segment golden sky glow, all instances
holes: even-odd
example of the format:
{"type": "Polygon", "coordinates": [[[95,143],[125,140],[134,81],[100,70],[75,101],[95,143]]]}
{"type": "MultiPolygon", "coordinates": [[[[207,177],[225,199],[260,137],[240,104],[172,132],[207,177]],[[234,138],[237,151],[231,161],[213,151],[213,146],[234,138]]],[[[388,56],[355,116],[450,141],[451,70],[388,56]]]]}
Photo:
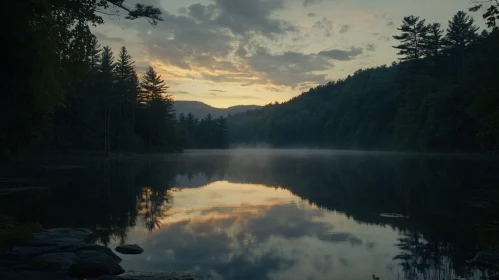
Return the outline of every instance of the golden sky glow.
{"type": "MultiPolygon", "coordinates": [[[[142,19],[132,22],[122,19],[112,18],[94,30],[102,45],[110,45],[116,51],[125,44],[137,62],[137,69],[142,72],[149,64],[156,68],[170,87],[170,92],[176,100],[192,100],[201,101],[216,107],[224,107],[242,104],[255,104],[262,105],[277,101],[286,101],[311,87],[333,80],[343,78],[359,69],[392,63],[396,58],[396,52],[392,47],[395,43],[392,38],[403,16],[413,14],[426,18],[428,22],[440,22],[444,27],[455,12],[469,8],[471,2],[467,0],[242,0],[208,0],[204,1],[153,0],[141,2],[153,3],[164,10],[164,20],[155,29],[142,19]]],[[[484,26],[480,14],[473,14],[478,24],[484,26]]]]}

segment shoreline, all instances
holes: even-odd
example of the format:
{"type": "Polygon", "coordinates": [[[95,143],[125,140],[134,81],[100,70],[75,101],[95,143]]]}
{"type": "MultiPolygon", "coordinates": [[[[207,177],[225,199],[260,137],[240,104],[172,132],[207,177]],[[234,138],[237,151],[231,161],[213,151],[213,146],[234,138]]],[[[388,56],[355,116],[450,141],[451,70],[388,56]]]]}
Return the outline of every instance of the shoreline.
{"type": "MultiPolygon", "coordinates": [[[[38,227],[33,229],[32,238],[12,244],[0,250],[0,279],[13,280],[31,279],[44,280],[54,279],[59,280],[82,279],[128,280],[132,279],[137,280],[204,280],[211,279],[211,277],[198,275],[187,272],[164,271],[150,272],[126,271],[120,265],[122,258],[117,254],[139,254],[143,251],[126,253],[117,248],[113,250],[107,247],[96,244],[90,241],[94,232],[86,228],[63,228],[45,229],[38,227]]],[[[14,230],[19,228],[5,223],[0,231],[14,230]]]]}

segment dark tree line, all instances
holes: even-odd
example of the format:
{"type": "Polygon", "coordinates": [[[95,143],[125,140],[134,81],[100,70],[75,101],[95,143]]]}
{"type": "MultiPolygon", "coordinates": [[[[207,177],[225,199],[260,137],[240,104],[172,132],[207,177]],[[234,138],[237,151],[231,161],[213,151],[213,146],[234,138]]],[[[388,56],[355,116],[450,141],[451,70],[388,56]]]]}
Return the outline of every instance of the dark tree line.
{"type": "Polygon", "coordinates": [[[171,98],[166,92],[167,86],[152,67],[139,79],[132,59],[124,46],[116,57],[108,46],[101,49],[89,26],[105,23],[101,15],[115,14],[130,20],[145,18],[154,26],[162,19],[160,10],[152,5],[137,4],[131,9],[121,0],[86,0],[76,1],[42,0],[38,1],[8,1],[2,10],[6,18],[11,18],[12,11],[19,11],[11,23],[12,27],[5,33],[5,39],[10,42],[6,47],[4,65],[8,70],[2,85],[2,100],[0,104],[0,159],[11,158],[22,152],[30,152],[49,149],[59,149],[95,150],[107,152],[134,151],[175,151],[183,148],[179,135],[171,98]]]}
{"type": "Polygon", "coordinates": [[[6,1],[2,11],[4,18],[12,18],[9,30],[5,32],[4,39],[9,42],[4,51],[4,67],[10,70],[5,73],[2,85],[2,102],[0,102],[0,111],[3,115],[0,119],[0,158],[10,158],[25,150],[33,148],[33,144],[37,143],[51,134],[56,109],[64,106],[71,110],[73,106],[67,101],[76,98],[79,94],[71,88],[83,84],[87,73],[89,53],[92,49],[92,34],[89,27],[104,23],[101,15],[116,11],[116,7],[125,13],[125,17],[131,20],[141,18],[147,18],[153,25],[162,20],[160,10],[150,5],[137,4],[132,8],[125,7],[122,0],[86,0],[76,1],[42,0],[40,1],[6,1]]]}
{"type": "Polygon", "coordinates": [[[227,126],[224,118],[213,119],[210,115],[199,121],[190,114],[187,118],[181,114],[177,120],[175,115],[172,96],[167,94],[168,87],[158,73],[151,67],[139,78],[135,68],[133,59],[125,47],[122,46],[116,60],[112,51],[109,47],[100,48],[97,41],[93,37],[88,59],[88,72],[84,74],[83,83],[70,83],[70,95],[66,95],[66,106],[57,109],[54,121],[53,141],[48,141],[52,149],[97,150],[107,152],[137,151],[142,152],[165,152],[177,151],[187,148],[227,148],[227,126]]]}
{"type": "Polygon", "coordinates": [[[190,113],[186,116],[181,112],[178,119],[178,124],[181,143],[188,149],[221,149],[228,148],[228,136],[226,119],[222,117],[216,118],[212,118],[211,114],[208,115],[200,120],[190,113]]]}
{"type": "Polygon", "coordinates": [[[439,24],[428,23],[416,16],[405,17],[399,30],[401,34],[393,37],[400,42],[395,48],[399,50],[400,62],[395,62],[391,65],[359,70],[347,78],[316,87],[287,102],[280,104],[270,104],[261,109],[229,117],[229,135],[232,143],[258,144],[264,142],[276,147],[297,146],[367,149],[398,149],[420,151],[499,151],[499,61],[499,31],[483,31],[479,34],[472,18],[464,12],[458,12],[449,22],[446,33],[439,24]]]}
{"type": "Polygon", "coordinates": [[[65,98],[65,106],[57,108],[53,124],[52,139],[48,138],[46,144],[52,149],[96,150],[107,152],[132,151],[168,151],[177,150],[182,148],[176,137],[175,120],[172,97],[166,93],[167,87],[161,77],[151,66],[139,80],[131,55],[123,46],[116,59],[110,47],[101,48],[93,37],[86,59],[87,69],[75,80],[67,81],[67,88],[65,98]]]}

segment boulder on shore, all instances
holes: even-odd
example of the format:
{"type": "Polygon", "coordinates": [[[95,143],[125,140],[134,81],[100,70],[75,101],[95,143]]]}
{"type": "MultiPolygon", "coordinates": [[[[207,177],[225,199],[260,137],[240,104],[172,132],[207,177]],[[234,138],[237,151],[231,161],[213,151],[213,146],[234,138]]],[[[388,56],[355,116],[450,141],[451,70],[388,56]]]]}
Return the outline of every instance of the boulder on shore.
{"type": "Polygon", "coordinates": [[[46,230],[46,232],[55,236],[59,236],[67,238],[73,238],[82,240],[86,238],[92,234],[93,233],[90,229],[82,228],[57,228],[53,229],[50,229],[46,230]]]}
{"type": "Polygon", "coordinates": [[[72,253],[68,253],[64,252],[65,253],[52,253],[39,255],[33,258],[29,261],[30,267],[33,269],[44,271],[59,272],[66,272],[76,259],[76,255],[72,253]]]}
{"type": "Polygon", "coordinates": [[[68,273],[69,277],[80,278],[94,278],[99,277],[105,275],[118,275],[124,273],[124,269],[120,266],[116,260],[110,256],[101,252],[92,250],[82,251],[74,252],[77,258],[74,264],[69,268],[68,273]]]}
{"type": "Polygon", "coordinates": [[[143,253],[144,251],[142,248],[135,244],[125,244],[123,245],[118,246],[114,249],[118,252],[122,254],[126,254],[135,255],[143,253]]]}

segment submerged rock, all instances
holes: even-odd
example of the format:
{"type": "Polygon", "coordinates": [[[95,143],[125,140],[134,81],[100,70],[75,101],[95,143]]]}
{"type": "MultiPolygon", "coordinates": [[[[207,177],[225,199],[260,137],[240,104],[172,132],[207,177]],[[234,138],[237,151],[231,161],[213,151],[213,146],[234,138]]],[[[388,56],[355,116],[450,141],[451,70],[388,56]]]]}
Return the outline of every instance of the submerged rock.
{"type": "Polygon", "coordinates": [[[209,276],[204,276],[196,275],[191,273],[175,272],[128,272],[118,276],[103,276],[97,279],[100,280],[206,280],[213,279],[209,276]]]}
{"type": "Polygon", "coordinates": [[[114,249],[118,252],[122,254],[126,254],[135,255],[143,253],[144,251],[142,248],[135,244],[125,244],[123,245],[118,246],[114,249]]]}

